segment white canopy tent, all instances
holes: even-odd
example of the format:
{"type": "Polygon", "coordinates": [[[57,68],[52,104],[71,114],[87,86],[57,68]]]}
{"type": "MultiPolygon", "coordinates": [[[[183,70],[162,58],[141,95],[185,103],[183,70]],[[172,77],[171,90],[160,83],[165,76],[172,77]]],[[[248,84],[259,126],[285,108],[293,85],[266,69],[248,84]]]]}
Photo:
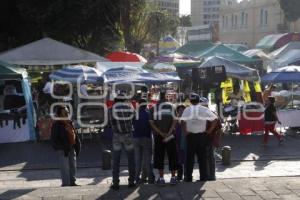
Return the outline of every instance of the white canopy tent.
{"type": "Polygon", "coordinates": [[[9,50],[0,54],[0,60],[4,61],[11,64],[32,66],[51,65],[64,65],[80,63],[89,63],[104,62],[108,60],[104,58],[95,54],[79,48],[54,40],[50,38],[43,38],[43,39],[21,46],[11,50],[9,50]]]}
{"type": "Polygon", "coordinates": [[[248,50],[242,53],[244,54],[244,55],[249,57],[252,58],[258,57],[259,58],[268,58],[268,55],[263,52],[263,50],[259,49],[252,49],[248,50]]]}

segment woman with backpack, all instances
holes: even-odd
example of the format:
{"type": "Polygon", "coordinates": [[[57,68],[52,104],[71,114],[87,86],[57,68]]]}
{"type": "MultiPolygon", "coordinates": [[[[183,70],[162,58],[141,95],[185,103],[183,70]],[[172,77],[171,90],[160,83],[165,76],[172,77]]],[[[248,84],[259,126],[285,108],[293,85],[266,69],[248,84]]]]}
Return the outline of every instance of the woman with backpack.
{"type": "Polygon", "coordinates": [[[74,128],[71,120],[68,120],[69,112],[67,107],[63,106],[57,106],[56,113],[56,117],[57,117],[52,126],[51,135],[51,142],[54,149],[58,152],[60,167],[62,183],[62,187],[67,186],[78,186],[76,183],[76,156],[78,156],[80,149],[80,143],[79,139],[76,135],[75,128],[74,128]]]}

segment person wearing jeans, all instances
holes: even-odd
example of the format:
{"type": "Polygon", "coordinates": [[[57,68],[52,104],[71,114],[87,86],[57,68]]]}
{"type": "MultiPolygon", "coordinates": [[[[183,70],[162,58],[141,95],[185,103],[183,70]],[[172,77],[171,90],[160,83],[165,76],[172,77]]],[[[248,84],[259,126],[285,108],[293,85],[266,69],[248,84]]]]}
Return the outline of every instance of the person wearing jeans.
{"type": "Polygon", "coordinates": [[[76,170],[76,154],[74,148],[72,148],[66,158],[65,153],[64,151],[58,151],[60,165],[60,169],[62,182],[62,186],[74,186],[78,185],[74,182],[76,182],[76,176],[75,178],[76,170]]]}
{"type": "Polygon", "coordinates": [[[126,102],[125,96],[121,94],[115,99],[113,107],[110,109],[108,114],[109,118],[109,123],[112,130],[113,136],[112,140],[113,154],[113,171],[112,169],[113,178],[111,188],[115,190],[119,190],[119,181],[120,165],[121,153],[123,147],[127,153],[128,161],[128,168],[129,172],[128,185],[129,188],[135,187],[135,166],[134,153],[133,130],[133,126],[132,121],[134,117],[134,112],[133,108],[130,103],[126,102]]]}
{"type": "Polygon", "coordinates": [[[131,133],[127,134],[113,133],[113,180],[112,189],[119,189],[119,185],[120,179],[119,181],[120,165],[120,161],[121,157],[122,147],[124,147],[128,160],[128,169],[129,173],[128,184],[129,187],[134,187],[135,175],[135,170],[134,149],[134,145],[132,135],[131,133]]]}
{"type": "Polygon", "coordinates": [[[136,118],[133,123],[134,127],[134,133],[133,133],[135,148],[135,152],[136,174],[135,178],[136,182],[139,182],[144,181],[148,178],[148,183],[153,183],[155,178],[153,172],[153,170],[151,165],[152,155],[152,140],[151,129],[149,121],[149,112],[147,109],[147,104],[146,100],[142,99],[139,102],[136,118]],[[141,171],[142,173],[142,180],[141,177],[141,171]]]}
{"type": "Polygon", "coordinates": [[[75,130],[70,120],[66,120],[69,114],[67,107],[61,106],[57,106],[56,111],[56,116],[61,120],[55,120],[52,126],[51,135],[51,143],[53,148],[58,152],[58,156],[60,165],[60,169],[62,182],[62,186],[77,186],[76,181],[76,158],[79,154],[80,149],[76,147],[78,147],[80,142],[75,133],[75,130]]]}

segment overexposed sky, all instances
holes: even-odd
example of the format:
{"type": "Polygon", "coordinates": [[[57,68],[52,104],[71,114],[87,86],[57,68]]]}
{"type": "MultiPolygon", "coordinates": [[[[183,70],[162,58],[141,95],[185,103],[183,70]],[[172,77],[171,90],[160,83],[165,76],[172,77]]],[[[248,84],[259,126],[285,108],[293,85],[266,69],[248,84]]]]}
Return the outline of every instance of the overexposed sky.
{"type": "Polygon", "coordinates": [[[180,6],[180,12],[179,10],[180,15],[189,15],[191,12],[191,0],[180,0],[180,4],[179,8],[180,6]]]}
{"type": "MultiPolygon", "coordinates": [[[[180,15],[187,15],[191,14],[191,0],[180,0],[180,4],[179,8],[180,6],[180,12],[179,10],[180,15]]],[[[239,2],[243,0],[237,0],[239,2]]]]}

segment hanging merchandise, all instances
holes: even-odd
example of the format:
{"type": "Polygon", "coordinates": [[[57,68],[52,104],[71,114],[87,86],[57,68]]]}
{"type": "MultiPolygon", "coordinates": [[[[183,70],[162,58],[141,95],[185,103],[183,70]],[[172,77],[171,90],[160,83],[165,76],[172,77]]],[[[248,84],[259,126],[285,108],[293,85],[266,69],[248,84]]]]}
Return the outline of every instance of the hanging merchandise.
{"type": "Polygon", "coordinates": [[[262,92],[261,86],[259,81],[255,81],[254,84],[255,93],[256,92],[262,92]]]}
{"type": "Polygon", "coordinates": [[[251,98],[250,89],[248,81],[246,81],[242,80],[243,86],[244,95],[243,95],[245,102],[251,102],[251,98]]]}
{"type": "Polygon", "coordinates": [[[231,87],[232,89],[233,85],[233,80],[230,78],[226,79],[225,81],[221,82],[221,84],[220,88],[227,88],[231,87]]]}
{"type": "Polygon", "coordinates": [[[233,91],[233,80],[230,78],[229,77],[226,81],[222,82],[221,83],[220,89],[221,87],[222,89],[222,96],[223,104],[229,104],[230,102],[229,96],[233,91]]]}

